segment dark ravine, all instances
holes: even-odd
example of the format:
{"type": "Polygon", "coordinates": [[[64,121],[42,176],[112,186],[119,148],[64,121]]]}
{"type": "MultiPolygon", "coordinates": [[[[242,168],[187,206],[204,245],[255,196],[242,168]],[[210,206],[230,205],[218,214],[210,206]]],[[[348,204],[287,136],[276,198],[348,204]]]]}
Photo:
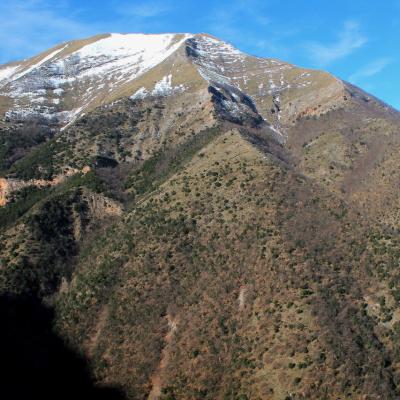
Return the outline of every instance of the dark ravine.
{"type": "Polygon", "coordinates": [[[10,399],[19,399],[28,398],[33,400],[40,399],[48,400],[56,398],[63,399],[69,399],[82,396],[87,399],[99,399],[122,400],[126,398],[118,388],[106,387],[96,387],[90,372],[89,366],[86,360],[66,346],[63,340],[53,332],[54,313],[52,309],[43,305],[41,301],[34,297],[15,297],[3,295],[0,299],[0,311],[2,327],[0,334],[1,343],[0,350],[3,364],[0,388],[3,398],[10,399]]]}

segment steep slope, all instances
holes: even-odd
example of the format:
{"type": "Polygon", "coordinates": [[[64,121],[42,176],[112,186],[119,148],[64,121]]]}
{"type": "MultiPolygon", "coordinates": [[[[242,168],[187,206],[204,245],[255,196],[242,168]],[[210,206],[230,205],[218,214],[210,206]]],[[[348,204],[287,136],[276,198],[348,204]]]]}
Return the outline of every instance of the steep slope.
{"type": "Polygon", "coordinates": [[[396,229],[399,225],[398,205],[400,200],[398,190],[400,179],[397,166],[399,161],[398,153],[399,149],[400,117],[398,112],[371,96],[346,83],[347,100],[345,106],[314,118],[300,118],[295,125],[288,128],[288,140],[286,145],[301,172],[317,181],[328,189],[338,194],[350,202],[367,217],[373,217],[396,229]]]}
{"type": "Polygon", "coordinates": [[[108,34],[60,45],[32,59],[0,67],[0,138],[1,142],[0,219],[0,295],[39,299],[55,311],[54,330],[73,350],[86,357],[97,385],[121,388],[129,399],[390,399],[399,398],[400,383],[399,190],[400,113],[357,88],[322,71],[306,70],[281,61],[248,56],[221,40],[205,34],[126,35],[108,34]]]}
{"type": "Polygon", "coordinates": [[[356,224],[356,217],[344,204],[253,147],[238,131],[233,130],[219,135],[194,156],[186,166],[138,203],[122,221],[91,246],[76,266],[77,276],[57,299],[60,332],[76,346],[93,358],[96,375],[105,383],[124,387],[132,398],[159,398],[153,393],[162,393],[161,398],[304,398],[311,399],[347,397],[352,398],[396,398],[393,381],[398,369],[391,369],[388,352],[374,334],[375,323],[363,308],[366,289],[372,290],[379,283],[375,277],[368,277],[362,260],[369,256],[372,270],[376,261],[363,236],[369,227],[356,224]]]}
{"type": "Polygon", "coordinates": [[[197,36],[187,40],[188,54],[199,68],[201,75],[213,85],[218,84],[223,84],[238,88],[243,92],[249,95],[256,105],[261,115],[279,129],[285,126],[301,115],[312,115],[325,112],[338,107],[343,103],[344,85],[337,79],[324,72],[303,69],[274,59],[266,59],[250,56],[239,51],[230,45],[212,37],[207,36],[197,36]]]}

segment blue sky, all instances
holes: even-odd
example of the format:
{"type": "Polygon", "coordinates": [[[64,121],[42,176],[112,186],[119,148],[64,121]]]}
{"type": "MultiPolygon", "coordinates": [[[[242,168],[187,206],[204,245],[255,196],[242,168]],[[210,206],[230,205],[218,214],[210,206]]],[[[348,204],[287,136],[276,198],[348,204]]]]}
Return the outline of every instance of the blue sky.
{"type": "Polygon", "coordinates": [[[284,0],[229,0],[215,1],[147,0],[2,0],[0,4],[0,63],[28,57],[61,42],[105,32],[139,32],[150,33],[173,32],[207,32],[230,42],[243,51],[260,56],[278,58],[301,66],[327,70],[339,77],[354,83],[400,110],[400,0],[284,0]]]}

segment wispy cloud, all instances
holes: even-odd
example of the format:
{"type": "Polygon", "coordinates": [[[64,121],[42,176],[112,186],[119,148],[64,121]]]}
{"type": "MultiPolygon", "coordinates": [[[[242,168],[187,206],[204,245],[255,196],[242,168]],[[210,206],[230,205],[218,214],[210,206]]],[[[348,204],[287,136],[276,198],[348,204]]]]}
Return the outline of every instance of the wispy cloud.
{"type": "Polygon", "coordinates": [[[72,0],[1,0],[0,5],[0,64],[34,55],[64,41],[92,36],[99,33],[114,32],[155,32],[164,30],[166,17],[177,6],[170,0],[140,0],[136,1],[124,0],[110,0],[106,3],[100,1],[99,6],[103,8],[100,13],[93,12],[93,6],[84,2],[79,3],[72,0]]]}
{"type": "Polygon", "coordinates": [[[66,13],[64,9],[64,4],[62,1],[55,4],[46,0],[3,0],[0,4],[0,41],[1,45],[0,62],[5,62],[31,54],[32,55],[65,40],[85,36],[89,36],[97,32],[97,27],[89,24],[83,24],[70,13],[66,13]]]}
{"type": "Polygon", "coordinates": [[[356,83],[365,78],[368,78],[378,74],[384,70],[391,62],[391,59],[387,58],[380,58],[368,64],[367,64],[351,75],[349,77],[349,81],[355,83],[356,83]]]}
{"type": "Polygon", "coordinates": [[[158,17],[162,15],[171,10],[171,5],[164,1],[147,1],[143,2],[135,2],[134,4],[130,3],[124,3],[118,6],[118,12],[122,15],[127,17],[146,18],[151,18],[158,17]]]}
{"type": "Polygon", "coordinates": [[[361,47],[367,42],[366,36],[362,34],[359,23],[355,21],[347,21],[335,42],[329,44],[325,44],[317,42],[310,42],[305,44],[305,49],[308,54],[310,59],[318,66],[326,66],[336,61],[348,56],[361,47]]]}
{"type": "Polygon", "coordinates": [[[253,31],[255,26],[261,27],[265,27],[271,23],[270,19],[267,13],[268,1],[254,0],[234,0],[230,2],[229,7],[225,4],[216,6],[205,18],[205,25],[208,31],[226,40],[237,41],[249,40],[248,32],[253,31]],[[251,20],[251,26],[247,26],[242,22],[251,20]]]}

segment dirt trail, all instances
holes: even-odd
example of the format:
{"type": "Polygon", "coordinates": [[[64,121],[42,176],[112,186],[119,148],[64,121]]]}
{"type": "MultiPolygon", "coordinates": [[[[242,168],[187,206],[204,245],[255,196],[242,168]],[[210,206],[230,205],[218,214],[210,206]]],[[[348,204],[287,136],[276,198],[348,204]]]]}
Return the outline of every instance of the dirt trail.
{"type": "Polygon", "coordinates": [[[246,291],[247,291],[246,287],[241,287],[239,293],[238,299],[239,305],[239,311],[243,310],[244,306],[245,306],[246,296],[246,291]]]}
{"type": "Polygon", "coordinates": [[[166,318],[168,323],[168,331],[164,338],[165,342],[165,345],[161,353],[160,361],[158,366],[154,374],[151,378],[152,388],[148,396],[148,400],[156,400],[160,397],[163,384],[163,374],[169,362],[169,356],[170,358],[169,350],[172,339],[177,328],[178,321],[168,314],[166,318]]]}
{"type": "Polygon", "coordinates": [[[87,347],[87,352],[90,358],[91,355],[92,356],[94,351],[96,347],[101,334],[106,324],[108,315],[108,308],[106,305],[100,312],[99,314],[97,323],[92,336],[90,337],[86,347],[87,347]]]}

